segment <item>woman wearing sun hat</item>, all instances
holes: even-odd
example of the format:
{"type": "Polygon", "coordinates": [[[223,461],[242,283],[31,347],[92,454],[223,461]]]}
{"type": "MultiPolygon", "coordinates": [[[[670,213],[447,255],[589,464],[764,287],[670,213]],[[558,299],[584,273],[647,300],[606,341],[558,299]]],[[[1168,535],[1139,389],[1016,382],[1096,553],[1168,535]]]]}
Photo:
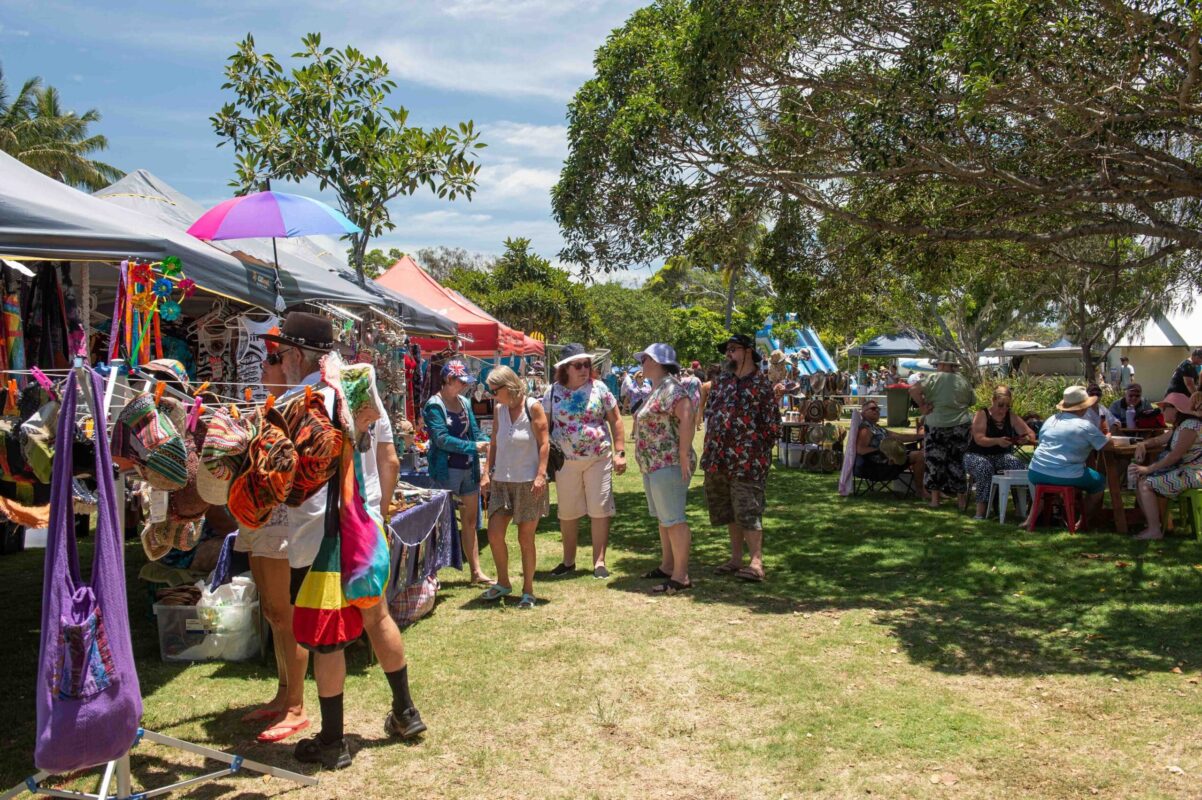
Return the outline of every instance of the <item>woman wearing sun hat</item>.
{"type": "Polygon", "coordinates": [[[1139,478],[1137,487],[1139,503],[1147,522],[1145,529],[1134,537],[1140,540],[1154,540],[1163,538],[1159,509],[1158,497],[1176,497],[1186,490],[1202,488],[1202,411],[1202,392],[1195,392],[1190,398],[1182,393],[1170,393],[1159,404],[1172,430],[1138,445],[1135,460],[1143,460],[1149,445],[1168,447],[1153,464],[1133,467],[1139,478]]]}
{"type": "Polygon", "coordinates": [[[555,365],[555,379],[543,398],[544,409],[548,415],[552,441],[560,446],[564,455],[564,464],[555,475],[557,506],[563,544],[563,561],[552,570],[553,575],[560,576],[574,572],[580,518],[590,517],[593,552],[593,575],[600,580],[610,576],[605,562],[611,518],[616,514],[612,486],[613,473],[622,474],[626,468],[625,433],[616,400],[605,384],[592,378],[593,357],[581,344],[565,345],[561,358],[555,365]]]}
{"type": "MultiPolygon", "coordinates": [[[[1086,493],[1085,519],[1089,520],[1099,508],[1105,487],[1105,481],[1101,474],[1085,464],[1091,452],[1103,449],[1110,440],[1110,436],[1085,418],[1086,413],[1099,399],[1089,395],[1086,386],[1076,385],[1065,388],[1056,414],[1043,422],[1039,432],[1039,443],[1029,464],[1028,479],[1031,486],[1046,485],[1069,486],[1081,489],[1086,493]]],[[[1036,513],[1034,506],[1031,513],[1036,513]]]]}
{"type": "Polygon", "coordinates": [[[930,507],[938,507],[943,494],[957,495],[962,510],[967,498],[967,481],[962,460],[969,444],[972,416],[970,409],[976,398],[971,384],[957,372],[959,363],[954,354],[945,350],[935,361],[937,372],[924,378],[922,382],[911,387],[910,394],[925,417],[927,431],[924,445],[925,467],[924,481],[930,496],[930,507]]]}
{"type": "Polygon", "coordinates": [[[487,476],[482,476],[480,454],[488,448],[488,438],[482,434],[472,410],[468,394],[476,379],[461,360],[450,360],[442,368],[442,388],[428,399],[424,406],[422,415],[429,438],[428,460],[430,477],[440,488],[451,492],[461,502],[461,543],[471,571],[471,583],[491,585],[493,580],[483,573],[479,564],[478,525],[479,494],[487,476]]]}
{"type": "Polygon", "coordinates": [[[691,534],[686,517],[687,495],[696,460],[692,445],[694,404],[678,378],[680,371],[674,348],[657,342],[635,356],[652,382],[653,389],[634,417],[635,456],[643,475],[643,483],[650,513],[657,519],[662,555],[660,566],[643,576],[664,581],[654,588],[653,592],[671,595],[692,588],[688,568],[691,534]]]}

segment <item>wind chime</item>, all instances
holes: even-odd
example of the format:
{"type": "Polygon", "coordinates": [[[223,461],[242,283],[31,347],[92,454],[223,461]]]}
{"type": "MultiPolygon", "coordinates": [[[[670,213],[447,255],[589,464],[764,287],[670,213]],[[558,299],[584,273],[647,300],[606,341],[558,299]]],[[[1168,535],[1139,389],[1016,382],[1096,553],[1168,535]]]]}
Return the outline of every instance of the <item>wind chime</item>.
{"type": "Polygon", "coordinates": [[[163,356],[161,329],[160,321],[173,322],[182,316],[181,303],[192,296],[197,288],[195,282],[185,276],[180,258],[169,256],[158,262],[133,259],[121,263],[110,336],[109,360],[121,357],[123,351],[130,365],[135,366],[163,356]],[[175,299],[176,290],[180,295],[175,299]]]}

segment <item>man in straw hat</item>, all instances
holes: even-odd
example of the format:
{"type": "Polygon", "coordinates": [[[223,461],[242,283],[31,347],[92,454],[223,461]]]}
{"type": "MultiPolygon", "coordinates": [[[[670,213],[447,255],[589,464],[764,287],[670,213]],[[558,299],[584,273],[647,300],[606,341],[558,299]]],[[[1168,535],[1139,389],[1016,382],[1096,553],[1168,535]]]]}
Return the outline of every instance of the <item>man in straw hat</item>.
{"type": "Polygon", "coordinates": [[[765,491],[772,450],[779,436],[781,422],[779,396],[768,376],[760,368],[761,357],[751,337],[738,334],[730,337],[719,349],[726,356],[726,370],[713,382],[706,406],[706,433],[701,464],[705,474],[705,491],[711,525],[727,525],[731,543],[731,558],[715,570],[720,574],[735,574],[748,581],[764,581],[762,516],[765,506],[765,491]],[[749,552],[750,564],[743,566],[744,544],[749,552]]]}
{"type": "Polygon", "coordinates": [[[1159,498],[1174,498],[1186,491],[1202,488],[1202,411],[1202,392],[1196,392],[1192,398],[1179,393],[1170,393],[1159,404],[1172,430],[1140,444],[1135,453],[1137,462],[1145,460],[1148,448],[1157,446],[1167,448],[1153,464],[1134,466],[1138,478],[1137,490],[1140,507],[1145,515],[1146,527],[1133,538],[1140,540],[1158,540],[1164,537],[1160,519],[1159,498]]]}
{"type": "MultiPolygon", "coordinates": [[[[1028,479],[1032,486],[1044,485],[1069,486],[1081,489],[1086,493],[1084,521],[1094,517],[1102,502],[1106,482],[1100,473],[1086,465],[1089,455],[1104,448],[1110,442],[1110,436],[1085,418],[1087,411],[1097,403],[1098,398],[1089,394],[1086,386],[1074,385],[1064,389],[1062,400],[1057,406],[1057,413],[1044,422],[1039,432],[1039,442],[1029,466],[1028,479]]],[[[1037,515],[1038,509],[1032,504],[1031,515],[1037,515]]]]}
{"type": "MultiPolygon", "coordinates": [[[[266,539],[286,560],[288,572],[272,569],[268,590],[278,595],[280,578],[285,582],[286,618],[290,621],[298,592],[319,550],[324,533],[328,489],[323,486],[298,506],[279,505],[265,526],[252,533],[252,539],[266,539]]],[[[275,344],[286,380],[294,388],[280,399],[281,405],[311,385],[322,397],[331,418],[335,420],[334,391],[322,382],[320,359],[338,348],[332,322],[322,317],[304,312],[289,312],[279,333],[262,336],[275,344]]],[[[300,742],[293,751],[298,760],[337,769],[351,765],[351,756],[343,735],[345,662],[343,651],[314,655],[314,668],[322,720],[321,733],[300,742]]],[[[402,638],[384,603],[361,609],[363,624],[392,691],[392,708],[384,723],[388,733],[407,739],[420,735],[426,728],[410,697],[407,668],[402,638]]],[[[369,445],[362,457],[366,502],[378,504],[383,518],[388,520],[388,508],[399,474],[399,462],[393,442],[393,431],[386,412],[376,399],[380,418],[370,428],[369,445]]],[[[289,623],[285,645],[290,660],[287,674],[289,702],[283,715],[267,718],[275,723],[258,737],[264,741],[279,741],[309,726],[300,707],[308,652],[296,645],[289,623]]],[[[248,531],[240,531],[239,540],[248,531]]]]}

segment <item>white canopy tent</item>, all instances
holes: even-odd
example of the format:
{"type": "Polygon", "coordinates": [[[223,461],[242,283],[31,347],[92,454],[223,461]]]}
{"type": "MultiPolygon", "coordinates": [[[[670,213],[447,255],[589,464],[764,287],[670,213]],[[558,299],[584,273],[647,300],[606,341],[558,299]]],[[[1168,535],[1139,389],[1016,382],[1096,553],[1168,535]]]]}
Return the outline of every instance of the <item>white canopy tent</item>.
{"type": "Polygon", "coordinates": [[[1145,396],[1157,399],[1167,385],[1174,369],[1194,348],[1202,347],[1202,307],[1194,305],[1155,317],[1143,326],[1116,341],[1109,360],[1111,369],[1118,369],[1120,356],[1126,355],[1135,369],[1135,379],[1145,387],[1145,396]]]}

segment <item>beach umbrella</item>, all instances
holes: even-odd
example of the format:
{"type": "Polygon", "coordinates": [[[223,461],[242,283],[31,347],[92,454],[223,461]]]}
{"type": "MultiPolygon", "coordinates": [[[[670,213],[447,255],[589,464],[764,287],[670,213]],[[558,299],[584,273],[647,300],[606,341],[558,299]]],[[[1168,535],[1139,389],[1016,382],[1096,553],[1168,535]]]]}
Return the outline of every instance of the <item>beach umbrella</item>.
{"type": "Polygon", "coordinates": [[[299,195],[268,190],[226,200],[205,212],[186,232],[202,240],[226,240],[244,238],[271,238],[277,276],[277,310],[283,311],[283,299],[279,291],[279,267],[275,239],[320,235],[338,235],[358,233],[362,230],[338,210],[320,201],[299,195]]]}

